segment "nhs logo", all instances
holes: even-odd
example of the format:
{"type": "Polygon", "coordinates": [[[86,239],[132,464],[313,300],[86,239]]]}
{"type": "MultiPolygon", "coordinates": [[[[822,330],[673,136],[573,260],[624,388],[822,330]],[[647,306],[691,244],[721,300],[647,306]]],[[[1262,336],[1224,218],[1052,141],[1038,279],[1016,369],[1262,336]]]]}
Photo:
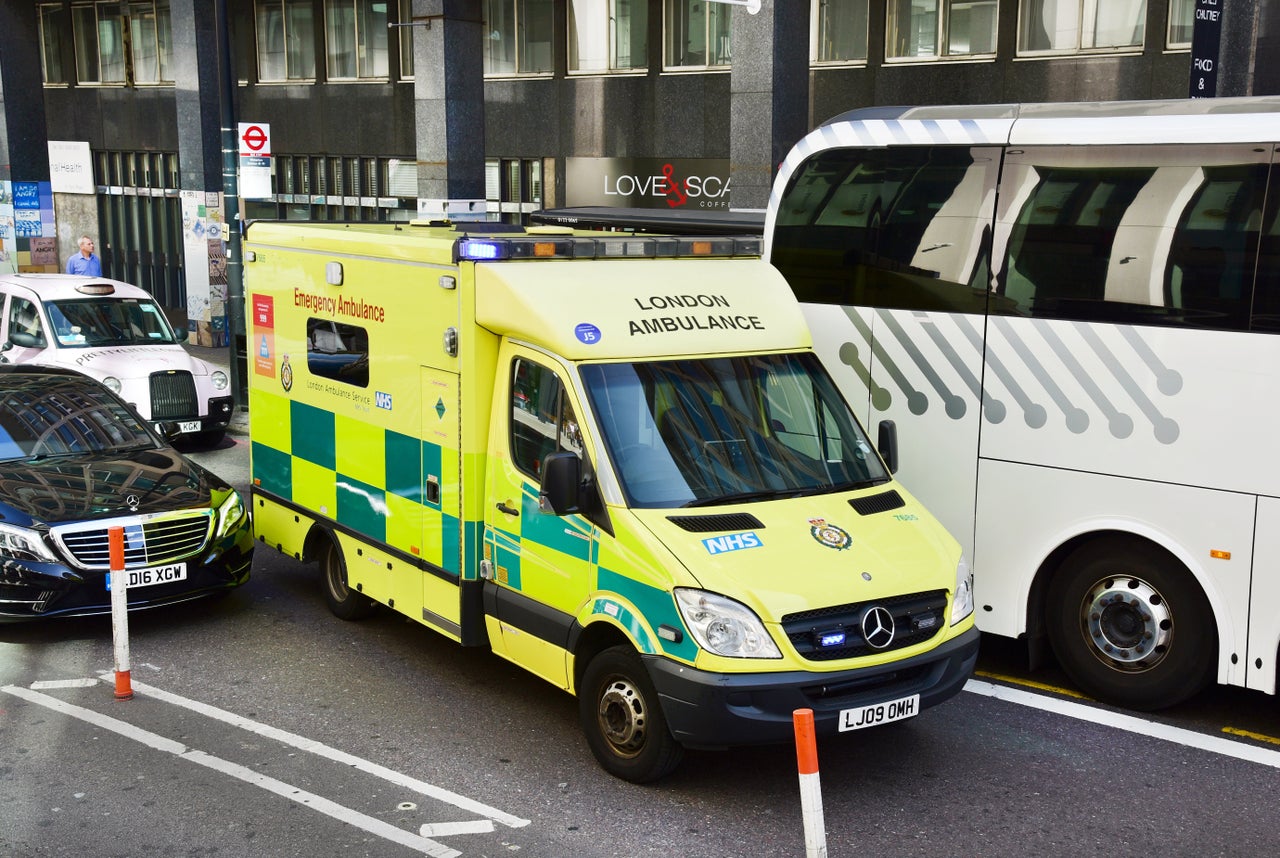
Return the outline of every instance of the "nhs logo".
{"type": "Polygon", "coordinates": [[[701,542],[711,555],[746,549],[762,547],[763,543],[757,534],[750,532],[732,534],[705,539],[701,542]]]}
{"type": "Polygon", "coordinates": [[[375,404],[378,409],[392,410],[392,395],[388,393],[378,391],[375,394],[375,404]]]}

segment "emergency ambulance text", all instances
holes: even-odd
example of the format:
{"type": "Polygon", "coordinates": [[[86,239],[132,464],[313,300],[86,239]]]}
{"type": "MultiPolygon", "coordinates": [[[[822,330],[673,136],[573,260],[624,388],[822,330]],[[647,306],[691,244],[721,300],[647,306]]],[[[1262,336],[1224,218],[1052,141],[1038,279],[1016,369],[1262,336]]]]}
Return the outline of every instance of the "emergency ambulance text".
{"type": "Polygon", "coordinates": [[[295,307],[299,307],[332,317],[343,316],[377,322],[385,322],[385,308],[380,305],[367,303],[362,299],[350,299],[343,297],[333,297],[314,293],[304,292],[295,288],[293,294],[295,307]]]}
{"type": "MultiPolygon", "coordinates": [[[[758,316],[735,314],[708,314],[700,315],[660,316],[629,320],[629,332],[631,336],[665,332],[715,330],[764,330],[765,327],[758,316]]],[[[634,298],[636,304],[642,311],[665,310],[676,308],[731,308],[731,302],[723,295],[699,294],[685,294],[681,295],[653,296],[646,298],[634,298]]]]}

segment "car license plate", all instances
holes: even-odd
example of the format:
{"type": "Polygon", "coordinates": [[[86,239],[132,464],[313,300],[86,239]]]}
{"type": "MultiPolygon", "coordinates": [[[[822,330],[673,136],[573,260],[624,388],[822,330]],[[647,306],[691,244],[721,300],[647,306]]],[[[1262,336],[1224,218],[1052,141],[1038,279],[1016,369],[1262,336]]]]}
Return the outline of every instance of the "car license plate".
{"type": "MultiPolygon", "coordinates": [[[[148,568],[125,570],[122,574],[126,575],[126,588],[132,588],[148,586],[186,580],[187,576],[187,568],[185,562],[148,568]]],[[[107,590],[111,590],[111,572],[106,577],[106,584],[107,590]]]]}
{"type": "Polygon", "coordinates": [[[842,710],[840,714],[839,731],[850,731],[914,717],[919,711],[919,693],[907,697],[857,708],[842,710]]]}
{"type": "Polygon", "coordinates": [[[180,433],[195,433],[201,431],[201,425],[200,421],[182,421],[178,423],[178,429],[180,433]]]}

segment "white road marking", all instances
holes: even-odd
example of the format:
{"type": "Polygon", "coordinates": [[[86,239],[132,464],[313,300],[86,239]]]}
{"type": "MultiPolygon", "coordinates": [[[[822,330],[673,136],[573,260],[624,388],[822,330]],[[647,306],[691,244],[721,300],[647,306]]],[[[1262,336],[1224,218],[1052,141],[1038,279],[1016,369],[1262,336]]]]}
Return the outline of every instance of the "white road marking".
{"type": "MultiPolygon", "coordinates": [[[[226,711],[210,705],[191,700],[135,680],[131,685],[134,691],[190,710],[211,718],[379,777],[392,783],[514,828],[530,825],[530,820],[511,815],[464,796],[317,742],[226,711]]],[[[104,676],[102,681],[109,683],[114,680],[104,676]]]]}
{"type": "Polygon", "coordinates": [[[31,683],[30,688],[34,690],[40,690],[66,688],[85,687],[96,686],[100,680],[89,678],[35,682],[31,683]]]}
{"type": "Polygon", "coordinates": [[[62,701],[39,692],[10,685],[0,688],[5,692],[133,740],[157,750],[172,754],[182,759],[223,773],[286,798],[343,822],[435,858],[458,858],[462,852],[399,828],[278,780],[260,774],[248,768],[197,750],[193,750],[178,742],[111,717],[62,701]]]}
{"type": "Polygon", "coordinates": [[[485,819],[472,821],[445,823],[424,824],[420,827],[419,834],[424,837],[443,837],[461,834],[490,833],[495,830],[492,820],[485,819]]]}
{"type": "Polygon", "coordinates": [[[1088,705],[976,680],[969,680],[965,686],[966,691],[1061,715],[1175,743],[1275,768],[1280,768],[1280,752],[1120,713],[1095,708],[1088,705]]]}

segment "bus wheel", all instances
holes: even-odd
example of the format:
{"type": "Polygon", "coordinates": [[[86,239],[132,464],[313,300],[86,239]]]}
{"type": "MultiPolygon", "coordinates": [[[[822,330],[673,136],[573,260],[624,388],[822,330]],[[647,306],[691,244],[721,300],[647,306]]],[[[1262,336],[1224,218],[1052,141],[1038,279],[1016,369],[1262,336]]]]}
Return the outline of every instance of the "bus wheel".
{"type": "Polygon", "coordinates": [[[1063,669],[1082,689],[1101,700],[1133,709],[1154,710],[1174,705],[1202,690],[1211,680],[1216,663],[1216,636],[1213,614],[1203,593],[1187,570],[1170,555],[1154,546],[1117,540],[1103,540],[1083,546],[1068,557],[1049,587],[1047,624],[1053,649],[1063,669]]]}
{"type": "Polygon", "coordinates": [[[619,778],[636,783],[653,781],[673,771],[683,757],[683,748],[671,735],[659,705],[657,693],[638,654],[628,646],[615,646],[599,653],[587,665],[578,694],[581,725],[593,754],[604,769],[619,778]]]}
{"type": "Polygon", "coordinates": [[[334,615],[345,620],[357,620],[369,616],[375,608],[375,603],[363,594],[351,590],[348,585],[345,565],[338,547],[333,538],[325,539],[325,544],[320,555],[319,562],[324,581],[324,591],[327,604],[334,615]]]}

